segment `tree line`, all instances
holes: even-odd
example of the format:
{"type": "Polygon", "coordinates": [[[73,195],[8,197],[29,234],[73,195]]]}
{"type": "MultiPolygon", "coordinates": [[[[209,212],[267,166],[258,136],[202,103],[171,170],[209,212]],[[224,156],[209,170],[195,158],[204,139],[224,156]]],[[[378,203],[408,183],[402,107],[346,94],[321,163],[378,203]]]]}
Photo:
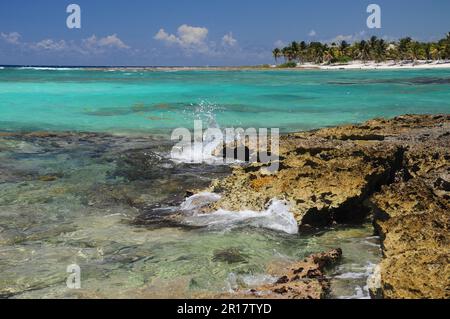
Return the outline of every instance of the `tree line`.
{"type": "Polygon", "coordinates": [[[446,60],[450,59],[450,31],[445,38],[435,42],[421,42],[413,40],[410,36],[394,42],[388,42],[383,39],[373,36],[368,40],[356,41],[352,43],[345,41],[330,43],[312,42],[308,43],[304,41],[298,42],[294,41],[289,45],[283,48],[276,48],[272,51],[276,65],[281,58],[284,58],[286,64],[307,63],[305,62],[318,64],[329,63],[347,63],[355,60],[383,62],[388,60],[401,61],[409,61],[426,60],[433,61],[446,60]]]}

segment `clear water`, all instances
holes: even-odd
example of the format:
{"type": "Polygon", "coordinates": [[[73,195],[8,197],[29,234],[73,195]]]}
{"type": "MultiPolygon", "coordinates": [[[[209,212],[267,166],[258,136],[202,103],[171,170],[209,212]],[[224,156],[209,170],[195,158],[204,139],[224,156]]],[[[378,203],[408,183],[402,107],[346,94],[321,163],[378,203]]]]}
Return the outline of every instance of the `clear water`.
{"type": "Polygon", "coordinates": [[[273,280],[268,269],[298,260],[309,254],[338,247],[344,250],[344,261],[328,273],[332,280],[332,298],[367,298],[366,280],[372,266],[380,260],[380,249],[370,224],[354,227],[339,227],[313,235],[302,234],[292,235],[262,228],[242,227],[196,229],[162,224],[152,226],[135,223],[136,218],[150,212],[154,205],[173,205],[181,200],[187,190],[205,187],[213,178],[220,178],[230,171],[227,167],[175,163],[166,159],[171,145],[151,134],[130,134],[137,133],[169,132],[174,127],[190,127],[196,118],[216,121],[222,127],[232,126],[279,127],[286,131],[315,128],[343,123],[357,122],[378,116],[390,116],[406,113],[448,113],[450,109],[450,71],[299,71],[152,71],[32,70],[4,69],[0,72],[0,131],[78,131],[122,133],[114,136],[100,134],[45,137],[0,134],[0,297],[23,298],[80,298],[213,297],[222,296],[234,288],[247,288],[273,280]],[[71,290],[66,287],[66,267],[74,263],[80,265],[82,272],[82,290],[71,290]],[[224,252],[232,252],[233,260],[219,258],[224,252]]]}
{"type": "Polygon", "coordinates": [[[3,69],[0,73],[0,130],[32,129],[37,130],[79,130],[101,132],[105,131],[120,132],[170,130],[177,127],[192,127],[194,118],[208,119],[213,116],[221,127],[277,127],[285,131],[316,128],[331,125],[359,122],[379,116],[393,116],[408,113],[448,113],[450,109],[450,70],[338,71],[165,71],[57,70],[3,69]]]}
{"type": "Polygon", "coordinates": [[[244,224],[210,228],[193,228],[161,224],[155,225],[134,222],[139,215],[152,214],[151,206],[157,205],[173,207],[182,202],[185,192],[190,189],[205,187],[211,180],[228,174],[229,169],[225,167],[176,163],[167,160],[168,144],[164,141],[132,137],[91,136],[33,137],[20,135],[0,137],[0,297],[23,298],[148,298],[170,297],[175,298],[224,296],[235,288],[250,288],[271,280],[269,268],[297,261],[312,253],[340,247],[344,250],[345,260],[329,274],[333,279],[333,297],[359,297],[354,290],[359,288],[367,298],[368,294],[364,289],[370,264],[377,263],[380,257],[378,239],[372,237],[373,231],[370,225],[334,228],[316,235],[294,234],[253,227],[244,224]],[[81,268],[82,290],[73,290],[66,288],[66,266],[77,263],[81,268]],[[226,251],[231,251],[233,259],[219,258],[226,251]],[[149,159],[150,163],[129,159],[149,159]]]}

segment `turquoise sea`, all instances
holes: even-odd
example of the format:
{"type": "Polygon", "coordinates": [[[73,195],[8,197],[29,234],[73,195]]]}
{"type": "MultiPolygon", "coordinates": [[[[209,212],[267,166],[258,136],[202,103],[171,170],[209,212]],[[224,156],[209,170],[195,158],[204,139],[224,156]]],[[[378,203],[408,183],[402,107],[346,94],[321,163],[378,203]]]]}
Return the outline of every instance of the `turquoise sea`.
{"type": "Polygon", "coordinates": [[[46,70],[6,68],[0,70],[0,130],[67,130],[105,132],[139,132],[168,131],[177,127],[191,127],[194,119],[215,119],[221,127],[277,127],[285,131],[303,130],[344,123],[354,123],[381,116],[388,117],[408,113],[448,113],[450,109],[450,70],[340,71],[245,71],[185,71],[167,70],[159,71],[129,70],[46,70]]]}
{"type": "Polygon", "coordinates": [[[367,279],[381,258],[380,243],[369,220],[360,225],[335,225],[315,233],[286,233],[272,216],[253,214],[247,219],[238,214],[223,215],[199,226],[187,223],[191,212],[179,212],[189,190],[206,188],[212,181],[230,174],[229,166],[175,162],[170,159],[171,144],[165,137],[173,128],[193,126],[193,119],[205,119],[207,123],[227,127],[281,128],[284,132],[316,128],[344,123],[354,123],[381,116],[388,117],[406,113],[450,113],[450,70],[396,71],[245,71],[107,70],[63,70],[0,68],[0,298],[209,298],[233,296],[235,290],[245,291],[278,280],[271,270],[280,269],[313,253],[341,247],[344,255],[341,264],[326,272],[331,281],[330,298],[369,298],[367,279]],[[67,287],[67,266],[77,264],[81,270],[81,290],[67,287]]]}

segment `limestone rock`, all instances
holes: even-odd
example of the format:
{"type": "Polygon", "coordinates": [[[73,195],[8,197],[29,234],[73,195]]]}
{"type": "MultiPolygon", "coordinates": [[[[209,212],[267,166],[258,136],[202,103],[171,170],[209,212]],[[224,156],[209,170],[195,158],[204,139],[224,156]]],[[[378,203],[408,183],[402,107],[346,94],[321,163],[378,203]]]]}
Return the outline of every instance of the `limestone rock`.
{"type": "MultiPolygon", "coordinates": [[[[222,195],[221,199],[208,208],[213,211],[221,208],[232,211],[248,210],[261,211],[272,199],[286,200],[299,225],[303,227],[318,227],[338,223],[358,223],[372,213],[375,227],[381,237],[384,258],[379,266],[372,290],[372,296],[391,298],[450,298],[450,269],[449,265],[450,243],[449,231],[450,221],[450,115],[442,115],[403,115],[390,120],[382,119],[371,120],[361,125],[350,125],[292,134],[281,137],[279,152],[279,171],[269,172],[265,163],[259,163],[235,167],[231,176],[212,182],[208,190],[222,195]]],[[[319,297],[312,293],[317,282],[306,284],[302,281],[294,281],[288,276],[286,282],[262,289],[261,293],[274,292],[289,297],[298,296],[297,291],[301,290],[308,291],[310,297],[319,297]]]]}
{"type": "Polygon", "coordinates": [[[325,253],[314,254],[299,262],[295,263],[284,269],[278,269],[279,279],[273,284],[265,285],[246,291],[240,290],[233,294],[233,297],[246,298],[267,298],[276,299],[280,298],[287,299],[321,299],[326,297],[329,292],[330,286],[329,281],[324,274],[324,270],[335,265],[342,257],[342,249],[335,249],[325,253]]]}

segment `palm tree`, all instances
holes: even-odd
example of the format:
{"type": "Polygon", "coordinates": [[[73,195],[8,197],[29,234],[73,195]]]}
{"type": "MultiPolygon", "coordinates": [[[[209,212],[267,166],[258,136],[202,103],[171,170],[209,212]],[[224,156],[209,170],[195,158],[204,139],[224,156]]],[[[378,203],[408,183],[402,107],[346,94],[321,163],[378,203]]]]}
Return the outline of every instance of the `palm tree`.
{"type": "Polygon", "coordinates": [[[433,43],[424,43],[422,44],[426,60],[431,61],[433,57],[432,56],[433,43]]]}
{"type": "Polygon", "coordinates": [[[282,53],[280,49],[279,48],[275,48],[272,52],[273,56],[275,60],[275,64],[278,64],[278,57],[279,59],[282,55],[282,53]]]}
{"type": "Polygon", "coordinates": [[[312,42],[308,44],[305,41],[299,42],[294,41],[288,46],[282,49],[276,48],[272,52],[276,64],[278,62],[278,58],[283,56],[287,62],[296,61],[303,63],[306,61],[311,62],[318,63],[338,61],[344,56],[343,62],[349,57],[355,60],[359,59],[365,62],[369,60],[374,60],[381,63],[387,59],[400,60],[411,60],[415,61],[419,59],[435,60],[450,59],[450,31],[446,36],[437,42],[427,42],[429,43],[418,42],[409,37],[403,38],[396,42],[387,43],[384,39],[380,39],[373,35],[368,41],[364,40],[350,44],[345,41],[338,43],[333,43],[330,45],[319,42],[312,42]]]}
{"type": "Polygon", "coordinates": [[[386,58],[397,61],[401,58],[400,57],[397,45],[395,43],[391,43],[387,45],[386,54],[386,58]]]}
{"type": "Polygon", "coordinates": [[[323,58],[324,62],[331,63],[335,60],[336,56],[335,52],[336,46],[329,47],[326,45],[325,44],[323,54],[323,58]]]}
{"type": "Polygon", "coordinates": [[[378,38],[376,36],[372,36],[369,41],[370,53],[371,53],[370,55],[372,58],[372,52],[373,54],[376,50],[376,47],[378,43],[378,38]]]}
{"type": "Polygon", "coordinates": [[[359,58],[364,62],[368,61],[370,58],[371,48],[369,43],[364,40],[363,40],[359,42],[358,47],[359,54],[359,58]]]}
{"type": "Polygon", "coordinates": [[[318,42],[312,42],[309,46],[311,58],[312,60],[313,61],[318,64],[323,63],[324,59],[324,54],[327,48],[327,45],[323,45],[322,43],[318,42]]]}
{"type": "Polygon", "coordinates": [[[444,54],[444,48],[442,46],[438,44],[434,44],[431,50],[431,55],[433,59],[434,60],[438,60],[439,62],[442,58],[444,54]]]}
{"type": "Polygon", "coordinates": [[[419,60],[422,56],[422,49],[420,43],[416,41],[415,41],[411,43],[410,50],[410,56],[413,61],[419,60]]]}
{"type": "Polygon", "coordinates": [[[300,51],[300,47],[299,43],[295,42],[292,42],[290,47],[291,47],[292,54],[292,58],[295,59],[300,60],[300,56],[301,52],[300,51]]]}
{"type": "Polygon", "coordinates": [[[446,39],[443,41],[445,42],[444,45],[444,54],[446,59],[450,59],[450,31],[448,34],[447,32],[446,39]]]}
{"type": "Polygon", "coordinates": [[[339,51],[341,55],[342,56],[346,56],[347,54],[347,49],[349,48],[349,44],[344,40],[342,41],[341,42],[339,46],[339,51]]]}
{"type": "Polygon", "coordinates": [[[308,46],[305,41],[301,41],[303,42],[300,42],[299,47],[300,45],[300,54],[299,58],[301,63],[304,63],[308,46]]]}
{"type": "Polygon", "coordinates": [[[399,52],[400,59],[405,60],[410,58],[410,50],[412,39],[409,37],[405,38],[403,38],[399,40],[398,50],[399,52]]]}
{"type": "Polygon", "coordinates": [[[386,60],[387,45],[385,41],[382,39],[377,39],[374,45],[374,52],[375,58],[377,62],[382,62],[386,60]]]}
{"type": "Polygon", "coordinates": [[[281,50],[282,54],[285,59],[285,61],[289,62],[292,61],[294,56],[292,48],[289,46],[287,47],[286,47],[281,50]]]}

